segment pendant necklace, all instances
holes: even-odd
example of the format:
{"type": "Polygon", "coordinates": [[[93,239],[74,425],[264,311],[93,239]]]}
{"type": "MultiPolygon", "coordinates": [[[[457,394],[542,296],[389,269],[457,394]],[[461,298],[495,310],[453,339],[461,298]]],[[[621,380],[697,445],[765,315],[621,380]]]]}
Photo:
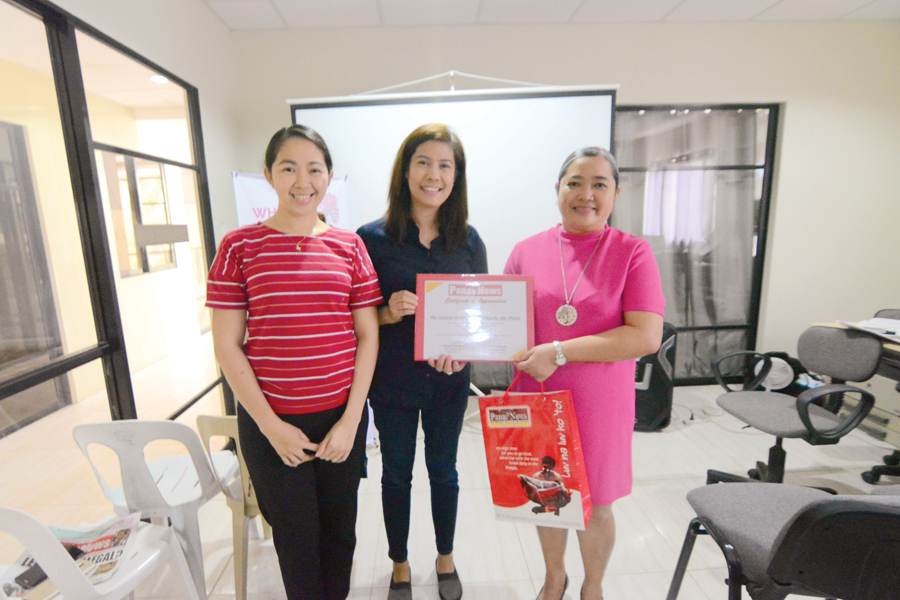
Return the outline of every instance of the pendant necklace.
{"type": "Polygon", "coordinates": [[[561,266],[565,297],[565,304],[559,307],[556,313],[556,318],[559,323],[564,326],[570,326],[575,323],[578,317],[577,311],[571,303],[573,299],[578,286],[585,273],[587,268],[598,248],[608,228],[608,225],[601,235],[573,288],[571,296],[569,294],[567,289],[565,269],[561,240],[561,234],[562,226],[558,232],[561,266]]]}
{"type": "Polygon", "coordinates": [[[303,243],[309,238],[317,237],[328,230],[321,227],[327,227],[327,223],[320,221],[322,220],[317,220],[316,224],[314,224],[313,228],[309,235],[305,235],[299,234],[300,238],[296,245],[296,251],[303,253],[303,243]],[[317,227],[319,228],[319,232],[316,231],[317,227]]]}

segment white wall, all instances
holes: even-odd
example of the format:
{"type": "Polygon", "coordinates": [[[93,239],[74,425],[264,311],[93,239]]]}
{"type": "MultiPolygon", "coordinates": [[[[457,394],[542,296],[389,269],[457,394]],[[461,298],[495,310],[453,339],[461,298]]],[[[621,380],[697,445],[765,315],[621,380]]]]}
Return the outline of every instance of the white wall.
{"type": "Polygon", "coordinates": [[[900,306],[900,170],[895,164],[900,151],[900,24],[895,22],[819,23],[651,24],[380,28],[235,33],[241,89],[239,171],[260,171],[266,139],[278,128],[290,122],[287,98],[349,95],[454,70],[482,75],[547,84],[572,85],[619,83],[618,103],[784,102],[785,108],[763,296],[759,348],[795,351],[798,335],[811,323],[839,319],[864,319],[883,307],[900,306]]]}

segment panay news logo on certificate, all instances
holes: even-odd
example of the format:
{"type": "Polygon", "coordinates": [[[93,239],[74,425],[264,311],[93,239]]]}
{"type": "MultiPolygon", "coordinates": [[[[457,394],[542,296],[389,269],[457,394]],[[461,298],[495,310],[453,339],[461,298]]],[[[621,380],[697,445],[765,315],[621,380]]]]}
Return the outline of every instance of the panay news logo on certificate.
{"type": "Polygon", "coordinates": [[[499,297],[503,296],[503,286],[492,284],[479,284],[475,285],[467,284],[449,284],[448,296],[462,296],[485,297],[499,297]]]}

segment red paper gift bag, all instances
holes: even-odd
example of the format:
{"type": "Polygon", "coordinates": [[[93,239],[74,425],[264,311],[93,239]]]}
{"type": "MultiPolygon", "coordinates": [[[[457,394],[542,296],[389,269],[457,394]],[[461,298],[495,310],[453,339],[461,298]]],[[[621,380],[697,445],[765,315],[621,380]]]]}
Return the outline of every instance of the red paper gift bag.
{"type": "MultiPolygon", "coordinates": [[[[502,396],[485,396],[479,398],[482,427],[495,514],[499,519],[529,523],[542,526],[583,530],[593,511],[580,439],[570,391],[512,394],[508,391],[502,396]]],[[[518,373],[510,388],[514,387],[522,373],[518,373]]]]}

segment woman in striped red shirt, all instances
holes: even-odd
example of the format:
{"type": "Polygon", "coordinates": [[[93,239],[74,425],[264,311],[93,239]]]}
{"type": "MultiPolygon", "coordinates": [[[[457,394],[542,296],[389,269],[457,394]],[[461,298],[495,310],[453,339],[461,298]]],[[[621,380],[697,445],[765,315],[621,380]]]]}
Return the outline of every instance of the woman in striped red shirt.
{"type": "Polygon", "coordinates": [[[354,548],[358,484],[364,468],[368,415],[365,406],[378,352],[377,306],[382,302],[378,279],[365,247],[357,234],[328,227],[316,214],[332,175],[332,159],[323,139],[311,129],[296,125],[277,131],[267,147],[265,176],[278,194],[279,205],[274,215],[264,222],[232,231],[223,239],[208,278],[207,306],[212,308],[212,328],[216,357],[238,400],[238,419],[242,449],[263,514],[271,526],[288,599],[343,600],[348,594],[354,548]]]}

